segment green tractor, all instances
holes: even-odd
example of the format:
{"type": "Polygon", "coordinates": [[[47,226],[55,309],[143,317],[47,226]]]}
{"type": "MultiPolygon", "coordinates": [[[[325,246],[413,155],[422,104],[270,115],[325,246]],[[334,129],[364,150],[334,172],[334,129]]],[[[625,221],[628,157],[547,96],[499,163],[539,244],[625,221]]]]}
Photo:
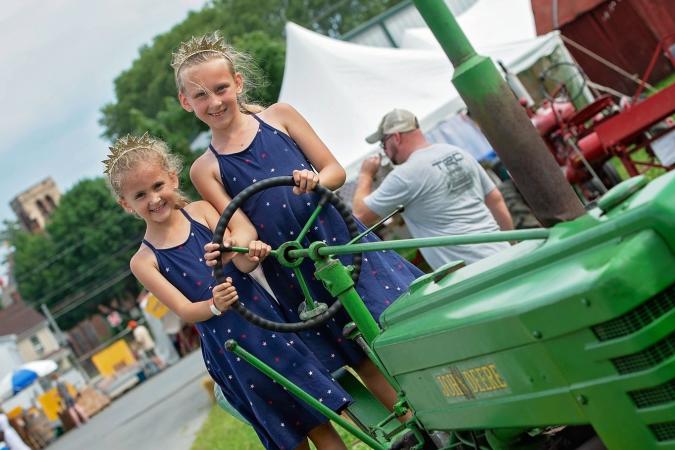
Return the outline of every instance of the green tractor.
{"type": "MultiPolygon", "coordinates": [[[[514,177],[543,224],[556,224],[549,228],[471,235],[363,243],[355,230],[351,242],[331,247],[320,241],[303,248],[300,243],[325,202],[334,204],[354,231],[352,217],[336,195],[318,185],[323,200],[299,236],[273,251],[273,256],[285,267],[296,267],[307,257],[315,263],[317,277],[337,300],[330,307],[305,300],[306,321],[292,325],[270,322],[235,304],[237,311],[259,326],[282,331],[299,331],[319,325],[343,306],[353,320],[344,333],[359,344],[400,394],[393,412],[386,411],[347,370],[334,375],[356,400],[346,412],[351,421],[337,415],[231,340],[225,346],[375,449],[605,449],[616,450],[675,449],[675,173],[671,172],[649,183],[642,176],[627,180],[606,193],[592,210],[584,212],[556,165],[548,167],[550,155],[534,138],[534,129],[518,136],[517,126],[501,127],[489,114],[509,123],[528,123],[514,100],[499,93],[505,89],[495,70],[466,43],[443,37],[443,31],[436,33],[449,56],[462,59],[455,72],[455,84],[514,177]],[[353,287],[359,271],[359,253],[366,251],[480,243],[498,241],[521,241],[508,250],[465,268],[460,260],[421,277],[375,321],[353,287]],[[520,143],[516,156],[499,139],[510,131],[520,143]],[[344,267],[334,256],[354,254],[353,267],[344,267]],[[539,177],[523,163],[524,153],[544,174],[539,177]],[[414,414],[404,425],[395,420],[410,411],[414,414]],[[443,42],[462,47],[455,55],[443,42]],[[477,77],[475,70],[481,71],[478,85],[469,82],[477,77]]],[[[213,242],[222,242],[223,232],[234,211],[259,190],[292,184],[292,176],[268,179],[250,186],[232,200],[217,226],[213,242]]],[[[442,1],[418,0],[417,5],[433,30],[458,28],[442,1]]]]}
{"type": "MultiPolygon", "coordinates": [[[[335,305],[343,305],[356,325],[346,333],[357,340],[399,391],[401,401],[393,415],[384,410],[347,371],[340,374],[339,380],[353,395],[357,402],[347,411],[352,420],[348,423],[230,340],[226,346],[376,449],[391,449],[392,439],[401,430],[394,418],[412,409],[415,417],[405,426],[420,438],[407,448],[430,448],[533,449],[602,448],[600,441],[609,449],[675,449],[675,201],[675,173],[667,174],[648,184],[643,177],[632,178],[609,191],[587,215],[544,229],[327,247],[322,241],[304,249],[292,243],[274,253],[286,265],[307,257],[315,261],[318,276],[339,302],[302,324],[275,324],[242,311],[253,323],[279,330],[296,331],[315,326],[328,318],[335,305]],[[380,316],[381,327],[372,319],[353,287],[352,272],[331,256],[366,251],[499,240],[524,240],[513,248],[465,268],[454,262],[420,278],[380,316]],[[441,447],[426,447],[424,435],[439,435],[439,430],[448,434],[441,447]]],[[[265,180],[242,192],[223,215],[226,221],[242,200],[267,187],[293,183],[291,177],[265,180]]]]}

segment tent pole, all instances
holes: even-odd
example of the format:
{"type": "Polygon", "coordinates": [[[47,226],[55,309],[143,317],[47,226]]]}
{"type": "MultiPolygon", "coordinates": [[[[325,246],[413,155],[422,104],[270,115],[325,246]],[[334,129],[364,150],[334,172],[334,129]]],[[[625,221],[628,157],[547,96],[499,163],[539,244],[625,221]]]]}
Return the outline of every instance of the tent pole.
{"type": "Polygon", "coordinates": [[[477,54],[443,0],[414,0],[415,5],[455,68],[452,81],[467,106],[472,117],[481,127],[488,140],[508,169],[516,184],[542,225],[551,226],[561,221],[574,219],[584,213],[584,208],[533,125],[502,78],[491,59],[477,54]]]}

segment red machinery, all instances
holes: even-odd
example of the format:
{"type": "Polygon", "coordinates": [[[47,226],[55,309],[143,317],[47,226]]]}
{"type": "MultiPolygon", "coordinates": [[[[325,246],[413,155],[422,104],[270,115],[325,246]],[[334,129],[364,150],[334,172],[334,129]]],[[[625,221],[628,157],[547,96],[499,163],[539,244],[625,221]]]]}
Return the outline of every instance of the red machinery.
{"type": "Polygon", "coordinates": [[[675,112],[675,84],[639,101],[637,93],[633,100],[620,107],[613,97],[605,95],[578,111],[570,101],[548,100],[538,110],[529,112],[532,121],[560,165],[564,168],[568,181],[580,188],[587,199],[591,200],[621,180],[609,160],[615,155],[621,162],[630,176],[635,176],[651,168],[659,168],[667,171],[675,168],[675,122],[672,117],[675,112]],[[647,157],[636,160],[635,153],[644,148],[647,157]]]}

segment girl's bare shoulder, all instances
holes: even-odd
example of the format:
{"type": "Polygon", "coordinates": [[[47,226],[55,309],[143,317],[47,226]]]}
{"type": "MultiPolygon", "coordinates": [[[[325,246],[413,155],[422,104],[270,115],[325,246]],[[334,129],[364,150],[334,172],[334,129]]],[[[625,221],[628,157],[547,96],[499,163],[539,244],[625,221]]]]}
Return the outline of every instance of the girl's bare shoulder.
{"type": "Polygon", "coordinates": [[[217,168],[217,161],[214,154],[210,149],[206,149],[200,156],[195,159],[190,168],[191,172],[196,169],[200,169],[201,170],[216,166],[217,168]]]}
{"type": "Polygon", "coordinates": [[[297,110],[287,103],[279,102],[280,103],[275,103],[269,106],[263,111],[259,114],[263,117],[276,118],[284,118],[289,115],[296,115],[298,114],[297,110]]]}
{"type": "Polygon", "coordinates": [[[204,200],[199,200],[186,205],[184,208],[191,217],[195,220],[211,229],[212,229],[212,222],[217,222],[219,215],[214,207],[208,202],[204,200]]]}
{"type": "Polygon", "coordinates": [[[200,217],[204,217],[206,216],[215,210],[212,205],[208,202],[204,200],[197,200],[185,206],[184,208],[188,213],[192,217],[196,219],[200,217]]]}
{"type": "Polygon", "coordinates": [[[146,245],[142,244],[136,252],[130,259],[130,267],[133,273],[135,274],[140,270],[149,268],[153,267],[157,267],[156,258],[153,251],[146,245]]]}
{"type": "Polygon", "coordinates": [[[193,182],[205,176],[209,177],[212,176],[218,178],[219,168],[218,162],[212,151],[207,150],[195,160],[190,167],[190,177],[193,182]]]}
{"type": "Polygon", "coordinates": [[[303,120],[298,111],[289,104],[285,103],[276,103],[271,105],[258,115],[263,119],[263,120],[273,127],[289,134],[289,130],[300,120],[303,120]]]}

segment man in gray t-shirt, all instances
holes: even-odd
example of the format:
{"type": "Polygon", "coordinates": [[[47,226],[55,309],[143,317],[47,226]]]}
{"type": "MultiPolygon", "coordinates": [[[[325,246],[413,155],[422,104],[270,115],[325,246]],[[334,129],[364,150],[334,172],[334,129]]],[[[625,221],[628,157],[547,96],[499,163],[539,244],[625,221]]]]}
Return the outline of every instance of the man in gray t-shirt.
{"type": "MultiPolygon", "coordinates": [[[[362,166],[352,204],[355,216],[365,223],[370,225],[385,216],[401,204],[406,207],[402,215],[413,237],[426,237],[488,232],[513,229],[512,220],[501,194],[484,170],[470,154],[460,148],[447,144],[429,144],[419,128],[418,121],[410,111],[396,109],[384,116],[377,131],[366,139],[370,143],[380,142],[385,153],[396,166],[376,190],[372,192],[372,180],[379,167],[380,160],[377,156],[366,159],[362,166]]],[[[509,247],[508,242],[470,245],[423,248],[421,252],[429,264],[435,269],[451,261],[463,260],[467,265],[509,247]]]]}

